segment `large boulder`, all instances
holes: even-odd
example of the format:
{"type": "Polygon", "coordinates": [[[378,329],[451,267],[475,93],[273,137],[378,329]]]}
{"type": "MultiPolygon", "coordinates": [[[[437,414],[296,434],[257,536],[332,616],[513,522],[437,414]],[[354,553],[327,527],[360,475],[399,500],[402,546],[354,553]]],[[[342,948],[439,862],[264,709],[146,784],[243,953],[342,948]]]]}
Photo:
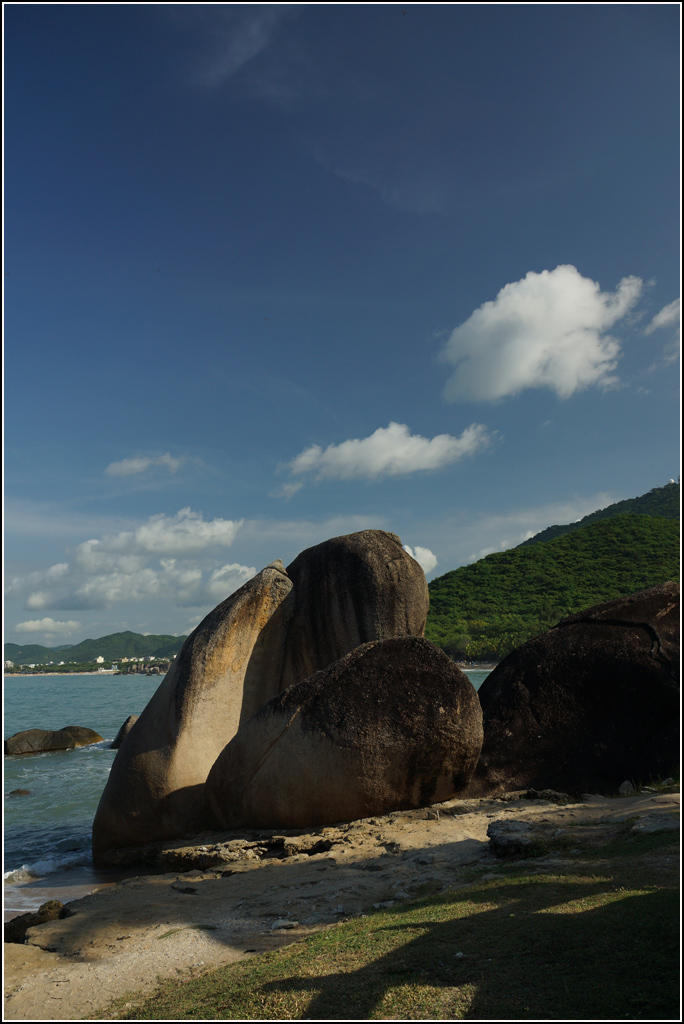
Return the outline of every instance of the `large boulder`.
{"type": "Polygon", "coordinates": [[[287,619],[291,611],[291,584],[280,561],[272,563],[210,613],[189,636],[159,688],[120,745],[93,823],[93,856],[95,864],[103,864],[106,850],[192,833],[202,828],[202,789],[211,765],[245,719],[278,692],[287,619]]]}
{"type": "Polygon", "coordinates": [[[79,726],[68,726],[58,730],[31,729],[20,732],[4,740],[4,754],[9,755],[15,755],[34,754],[55,751],[62,751],[88,745],[102,741],[103,737],[93,730],[79,726]]]}
{"type": "Polygon", "coordinates": [[[640,783],[672,772],[679,761],[679,585],[666,583],[571,615],[545,634],[515,649],[489,676],[478,691],[484,718],[484,741],[479,765],[467,790],[467,796],[491,795],[508,790],[551,787],[574,793],[586,791],[615,791],[627,779],[640,783]]]}
{"type": "Polygon", "coordinates": [[[118,731],[114,739],[110,745],[110,749],[117,749],[117,751],[139,717],[138,715],[129,715],[118,731]]]}
{"type": "Polygon", "coordinates": [[[377,530],[366,530],[334,538],[303,551],[286,569],[293,585],[295,597],[294,611],[289,625],[280,688],[285,689],[333,663],[360,645],[372,641],[407,635],[423,636],[429,604],[427,583],[421,566],[403,549],[400,538],[396,534],[377,530]]]}
{"type": "Polygon", "coordinates": [[[477,762],[482,740],[481,711],[476,692],[467,677],[433,644],[421,637],[401,637],[363,644],[333,664],[278,694],[246,721],[215,762],[205,785],[206,827],[278,827],[299,828],[361,818],[397,809],[418,807],[449,798],[466,785],[477,762]]]}

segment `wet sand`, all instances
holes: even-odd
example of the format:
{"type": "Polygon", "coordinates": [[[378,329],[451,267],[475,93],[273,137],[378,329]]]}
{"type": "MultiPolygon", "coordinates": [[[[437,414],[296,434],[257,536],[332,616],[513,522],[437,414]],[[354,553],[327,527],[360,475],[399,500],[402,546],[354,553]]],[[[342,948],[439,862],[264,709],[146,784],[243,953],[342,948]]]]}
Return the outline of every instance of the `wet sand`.
{"type": "Polygon", "coordinates": [[[8,921],[19,914],[37,911],[42,904],[49,900],[58,900],[64,903],[83,898],[94,891],[116,884],[130,875],[132,871],[115,873],[111,872],[94,871],[91,867],[84,866],[62,870],[38,879],[31,879],[24,882],[4,884],[4,921],[8,921]]]}

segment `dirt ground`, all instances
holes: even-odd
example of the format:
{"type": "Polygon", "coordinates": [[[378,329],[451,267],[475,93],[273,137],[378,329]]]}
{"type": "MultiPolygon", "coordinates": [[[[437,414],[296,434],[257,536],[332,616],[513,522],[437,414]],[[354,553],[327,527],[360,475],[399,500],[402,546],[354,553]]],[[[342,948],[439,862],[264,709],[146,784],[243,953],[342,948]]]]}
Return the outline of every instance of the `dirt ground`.
{"type": "MultiPolygon", "coordinates": [[[[227,860],[212,866],[133,877],[68,904],[73,915],[29,929],[26,944],[5,944],[5,1020],[87,1020],[101,1015],[114,998],[154,989],[159,978],[186,977],[296,941],[319,929],[368,912],[380,904],[410,899],[426,881],[449,887],[459,886],[466,866],[500,864],[491,852],[486,830],[493,821],[534,822],[557,834],[568,826],[587,825],[587,836],[596,837],[598,825],[614,831],[621,823],[637,817],[646,829],[654,816],[680,811],[678,791],[618,798],[587,797],[580,803],[562,803],[551,799],[453,800],[435,807],[373,818],[302,834],[289,833],[284,842],[263,846],[233,840],[227,860]]],[[[201,845],[172,850],[159,863],[206,864],[224,836],[201,836],[201,845]]],[[[581,842],[582,828],[572,828],[573,842],[581,842]]]]}

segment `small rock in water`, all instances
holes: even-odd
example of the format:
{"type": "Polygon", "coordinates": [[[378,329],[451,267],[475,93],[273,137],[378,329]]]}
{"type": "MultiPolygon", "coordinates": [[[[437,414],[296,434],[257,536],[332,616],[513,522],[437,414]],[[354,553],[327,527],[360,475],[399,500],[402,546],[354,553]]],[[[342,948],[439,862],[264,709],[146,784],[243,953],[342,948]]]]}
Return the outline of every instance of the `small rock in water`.
{"type": "Polygon", "coordinates": [[[31,790],[21,789],[15,789],[9,793],[9,796],[15,797],[29,795],[31,790]]]}
{"type": "Polygon", "coordinates": [[[635,792],[635,788],[631,781],[627,780],[619,786],[618,792],[623,795],[633,795],[635,792]]]}

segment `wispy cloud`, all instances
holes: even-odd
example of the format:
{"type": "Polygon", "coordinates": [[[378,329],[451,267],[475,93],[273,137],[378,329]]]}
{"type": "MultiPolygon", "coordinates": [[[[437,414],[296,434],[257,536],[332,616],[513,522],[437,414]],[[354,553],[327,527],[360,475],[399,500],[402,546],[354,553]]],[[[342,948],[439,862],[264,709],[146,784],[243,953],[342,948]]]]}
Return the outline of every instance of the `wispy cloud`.
{"type": "Polygon", "coordinates": [[[650,334],[657,329],[665,327],[674,326],[679,327],[680,323],[680,298],[678,298],[664,307],[654,316],[645,330],[645,334],[650,334]]]}
{"type": "Polygon", "coordinates": [[[211,31],[212,39],[211,51],[204,61],[200,77],[206,86],[215,87],[220,85],[270,46],[283,22],[289,19],[296,13],[297,5],[284,4],[242,5],[223,4],[212,7],[211,31]]]}
{"type": "Polygon", "coordinates": [[[171,473],[175,473],[186,460],[185,457],[174,457],[169,453],[154,457],[133,457],[110,463],[104,471],[111,476],[124,477],[142,474],[158,466],[168,469],[171,473]]]}
{"type": "Polygon", "coordinates": [[[505,285],[493,301],[486,302],[452,333],[441,354],[441,359],[455,368],[442,393],[447,401],[490,401],[517,394],[528,388],[550,388],[562,399],[592,385],[608,387],[618,382],[614,374],[620,354],[620,343],[606,332],[634,306],[642,292],[642,280],[636,277],[622,278],[615,293],[602,292],[598,283],[584,277],[572,265],[560,265],[554,271],[530,272],[521,280],[505,285]]]}
{"type": "Polygon", "coordinates": [[[277,498],[283,498],[287,500],[291,499],[297,492],[301,490],[304,485],[300,482],[294,482],[292,483],[285,483],[280,486],[271,492],[269,496],[277,498]]]}
{"type": "Polygon", "coordinates": [[[377,479],[381,477],[402,475],[424,470],[433,470],[483,451],[492,443],[493,437],[484,425],[475,423],[465,429],[458,438],[445,433],[430,439],[410,432],[408,425],[390,422],[387,428],[380,428],[364,439],[350,439],[338,444],[330,444],[325,449],[315,444],[308,447],[286,465],[293,475],[311,474],[317,479],[352,479],[356,478],[377,479]]]}
{"type": "Polygon", "coordinates": [[[648,368],[649,372],[674,362],[678,360],[680,353],[681,333],[680,297],[659,310],[645,329],[645,334],[649,335],[657,330],[670,328],[672,332],[671,339],[665,345],[660,358],[648,368]]]}

